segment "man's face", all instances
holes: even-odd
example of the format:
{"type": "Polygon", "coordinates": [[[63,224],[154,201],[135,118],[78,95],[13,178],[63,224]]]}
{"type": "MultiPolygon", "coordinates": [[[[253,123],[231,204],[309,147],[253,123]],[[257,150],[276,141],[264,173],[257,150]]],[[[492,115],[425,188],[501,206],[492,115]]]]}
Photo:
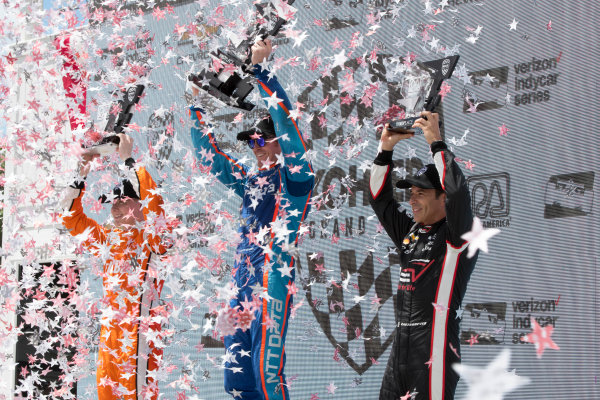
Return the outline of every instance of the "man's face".
{"type": "Polygon", "coordinates": [[[250,139],[253,143],[254,146],[252,150],[258,162],[259,168],[263,168],[267,167],[271,165],[277,161],[276,155],[281,154],[281,148],[277,139],[275,138],[269,138],[264,140],[264,146],[261,147],[258,142],[260,140],[250,139]]]}
{"type": "Polygon", "coordinates": [[[413,213],[413,217],[415,221],[424,225],[431,225],[440,220],[446,216],[445,205],[446,194],[441,194],[436,199],[436,193],[435,189],[425,189],[414,186],[412,186],[410,190],[410,197],[409,204],[411,205],[413,213]]]}
{"type": "Polygon", "coordinates": [[[111,213],[117,227],[134,226],[136,222],[140,222],[144,220],[141,203],[139,200],[127,197],[122,198],[117,198],[112,202],[111,213]]]}

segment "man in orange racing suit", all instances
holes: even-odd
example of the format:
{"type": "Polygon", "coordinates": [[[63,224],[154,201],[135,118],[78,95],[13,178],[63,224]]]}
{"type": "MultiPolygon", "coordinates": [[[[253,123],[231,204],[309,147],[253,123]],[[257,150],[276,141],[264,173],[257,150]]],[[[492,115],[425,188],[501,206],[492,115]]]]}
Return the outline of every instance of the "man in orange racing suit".
{"type": "Polygon", "coordinates": [[[163,283],[159,276],[160,256],[166,252],[166,247],[160,238],[169,231],[162,206],[162,198],[156,192],[156,184],[144,167],[136,166],[132,155],[133,139],[124,134],[119,134],[118,154],[124,165],[120,166],[126,177],[113,191],[111,212],[115,226],[109,227],[101,225],[84,214],[82,199],[85,189],[85,178],[90,169],[89,162],[98,155],[84,154],[79,170],[79,178],[67,188],[63,203],[63,223],[72,235],[87,235],[84,244],[96,256],[106,258],[102,275],[104,292],[97,371],[98,396],[100,400],[114,399],[133,400],[149,399],[156,400],[158,396],[158,382],[152,377],[157,368],[157,359],[163,354],[159,345],[161,336],[161,308],[158,303],[163,283]]]}

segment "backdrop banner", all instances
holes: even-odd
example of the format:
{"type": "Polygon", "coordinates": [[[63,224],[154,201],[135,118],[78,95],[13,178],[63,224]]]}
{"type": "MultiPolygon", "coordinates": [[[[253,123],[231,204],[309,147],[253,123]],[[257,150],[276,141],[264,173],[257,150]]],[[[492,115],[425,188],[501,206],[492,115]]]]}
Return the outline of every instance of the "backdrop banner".
{"type": "MultiPolygon", "coordinates": [[[[505,396],[507,399],[599,399],[598,255],[600,227],[594,187],[600,169],[597,7],[588,2],[494,0],[296,0],[291,8],[282,0],[272,2],[287,23],[275,38],[271,67],[291,99],[316,174],[312,206],[296,251],[296,288],[285,348],[289,397],[296,399],[377,399],[395,330],[394,306],[401,266],[394,246],[368,203],[370,168],[378,149],[379,129],[391,115],[402,112],[412,80],[410,64],[461,56],[452,77],[443,81],[439,108],[443,134],[468,180],[473,211],[485,227],[502,230],[488,242],[489,252],[480,254],[461,308],[461,360],[463,365],[489,372],[495,358],[510,354],[503,369],[530,380],[505,396]],[[523,339],[539,327],[551,327],[551,340],[559,347],[538,349],[523,339]]],[[[77,17],[83,21],[75,33],[86,45],[66,62],[55,47],[44,45],[57,74],[30,74],[29,83],[57,80],[56,93],[60,93],[60,74],[72,64],[86,73],[69,75],[60,103],[39,103],[40,111],[71,110],[62,118],[71,130],[57,150],[50,148],[44,162],[40,152],[57,134],[46,130],[29,148],[16,132],[20,129],[31,139],[33,115],[26,112],[24,122],[8,122],[5,140],[14,149],[6,153],[15,160],[24,160],[12,171],[10,196],[5,196],[3,256],[18,254],[32,277],[52,258],[75,260],[79,274],[75,344],[85,350],[69,366],[68,377],[77,382],[77,399],[96,399],[95,359],[102,315],[102,264],[61,228],[54,212],[48,202],[33,211],[19,208],[19,195],[32,189],[14,183],[30,173],[26,166],[39,159],[38,172],[52,180],[52,192],[58,198],[72,176],[77,150],[90,127],[102,130],[114,112],[112,92],[137,85],[145,85],[126,132],[135,138],[134,158],[144,164],[158,183],[167,214],[179,217],[180,225],[171,234],[173,244],[158,274],[164,279],[163,355],[157,375],[162,399],[222,399],[225,348],[215,323],[231,278],[241,201],[195,160],[189,114],[188,77],[216,63],[209,53],[243,41],[248,26],[256,22],[253,1],[89,1],[77,17]],[[61,245],[27,256],[28,246],[36,247],[17,227],[34,228],[35,221],[18,222],[21,214],[55,215],[50,237],[61,245]],[[80,84],[86,99],[75,106],[66,106],[80,84]]],[[[249,112],[217,103],[205,105],[221,149],[250,165],[256,162],[245,144],[234,139],[239,131],[249,129],[266,107],[256,88],[246,100],[257,106],[249,112]]],[[[87,180],[84,210],[101,224],[109,220],[109,209],[97,204],[99,194],[107,193],[119,176],[114,170],[116,155],[99,160],[87,180]]],[[[433,160],[423,135],[399,143],[394,150],[394,181],[418,171],[433,160]]],[[[20,49],[21,68],[12,71],[3,52],[6,80],[13,73],[23,78],[35,40],[20,49]]],[[[460,378],[456,399],[469,398],[469,389],[486,383],[460,378]]],[[[11,107],[29,108],[27,100],[14,94],[2,105],[6,116],[11,107]]],[[[398,201],[410,212],[407,191],[395,190],[398,201]]],[[[34,363],[25,367],[23,378],[46,368],[34,363]]],[[[9,301],[9,289],[0,290],[3,301],[9,301]]],[[[27,321],[44,325],[45,316],[27,321]]]]}

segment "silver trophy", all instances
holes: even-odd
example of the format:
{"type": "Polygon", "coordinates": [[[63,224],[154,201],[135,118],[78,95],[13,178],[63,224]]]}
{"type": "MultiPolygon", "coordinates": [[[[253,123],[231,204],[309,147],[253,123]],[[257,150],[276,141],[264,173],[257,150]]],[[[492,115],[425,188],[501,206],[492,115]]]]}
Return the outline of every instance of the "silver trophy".
{"type": "MultiPolygon", "coordinates": [[[[115,152],[121,139],[116,135],[123,132],[123,131],[131,121],[133,114],[133,108],[139,101],[144,90],[145,86],[141,84],[120,90],[121,99],[113,102],[105,113],[100,112],[106,116],[107,123],[103,131],[108,134],[98,142],[89,146],[85,146],[85,153],[90,154],[109,155],[115,152]],[[117,114],[110,112],[115,106],[121,111],[117,114]]],[[[119,97],[119,91],[115,91],[112,96],[119,97]]]]}
{"type": "Polygon", "coordinates": [[[403,99],[396,100],[398,104],[404,107],[405,111],[405,118],[400,120],[394,120],[389,123],[389,130],[398,132],[413,131],[417,134],[423,134],[422,130],[418,128],[411,128],[415,121],[419,118],[422,111],[435,111],[441,100],[440,89],[444,80],[450,78],[460,57],[456,55],[444,58],[411,65],[406,73],[400,91],[403,99]]]}
{"type": "MultiPolygon", "coordinates": [[[[279,17],[274,6],[269,4],[255,4],[261,22],[249,29],[247,39],[236,46],[231,46],[226,49],[211,53],[210,56],[221,61],[222,65],[231,64],[239,67],[237,71],[233,71],[222,68],[218,71],[204,70],[197,74],[188,75],[188,80],[198,88],[206,92],[223,103],[249,112],[256,106],[245,100],[254,88],[252,79],[253,73],[251,59],[251,46],[258,40],[264,40],[275,36],[287,21],[279,17]]],[[[289,0],[288,5],[292,4],[295,0],[289,0]]]]}

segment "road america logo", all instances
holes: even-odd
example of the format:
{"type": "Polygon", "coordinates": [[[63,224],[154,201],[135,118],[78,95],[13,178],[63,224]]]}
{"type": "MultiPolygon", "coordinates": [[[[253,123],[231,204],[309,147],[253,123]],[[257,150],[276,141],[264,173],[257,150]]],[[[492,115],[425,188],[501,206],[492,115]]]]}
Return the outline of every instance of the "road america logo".
{"type": "Polygon", "coordinates": [[[467,179],[467,183],[470,192],[473,212],[475,216],[482,220],[484,228],[488,228],[501,227],[505,228],[510,226],[511,219],[510,214],[510,175],[505,172],[486,174],[472,176],[467,179]]]}
{"type": "Polygon", "coordinates": [[[337,282],[333,282],[322,272],[326,267],[324,258],[312,259],[308,254],[308,276],[303,283],[306,291],[306,297],[313,313],[326,337],[334,348],[334,360],[339,361],[343,360],[360,375],[367,371],[380,357],[393,341],[395,320],[395,297],[392,290],[391,266],[399,264],[398,255],[389,255],[389,265],[375,278],[375,273],[372,253],[371,252],[357,269],[355,250],[341,250],[339,254],[339,264],[342,278],[337,282]],[[364,298],[362,301],[356,302],[357,295],[364,298]],[[372,299],[376,299],[377,307],[373,307],[372,299]]]}

